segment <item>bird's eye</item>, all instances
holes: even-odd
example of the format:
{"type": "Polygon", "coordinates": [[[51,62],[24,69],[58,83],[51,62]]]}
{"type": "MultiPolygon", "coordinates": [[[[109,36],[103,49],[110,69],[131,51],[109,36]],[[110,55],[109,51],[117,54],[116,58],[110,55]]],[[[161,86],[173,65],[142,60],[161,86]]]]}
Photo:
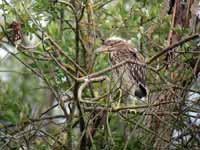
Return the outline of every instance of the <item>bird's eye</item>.
{"type": "Polygon", "coordinates": [[[132,56],[134,57],[138,57],[137,56],[135,52],[132,52],[132,56]]]}

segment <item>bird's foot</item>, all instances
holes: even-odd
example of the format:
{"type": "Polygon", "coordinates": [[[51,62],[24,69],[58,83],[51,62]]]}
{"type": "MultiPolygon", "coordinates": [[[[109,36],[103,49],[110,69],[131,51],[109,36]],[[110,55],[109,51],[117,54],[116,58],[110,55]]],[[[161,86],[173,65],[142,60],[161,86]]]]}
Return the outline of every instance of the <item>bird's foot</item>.
{"type": "Polygon", "coordinates": [[[137,110],[135,109],[130,109],[129,111],[132,113],[137,114],[137,110]]]}
{"type": "Polygon", "coordinates": [[[137,106],[135,101],[133,101],[133,102],[128,104],[128,107],[130,107],[129,112],[134,113],[136,114],[137,112],[138,111],[134,108],[137,106]]]}

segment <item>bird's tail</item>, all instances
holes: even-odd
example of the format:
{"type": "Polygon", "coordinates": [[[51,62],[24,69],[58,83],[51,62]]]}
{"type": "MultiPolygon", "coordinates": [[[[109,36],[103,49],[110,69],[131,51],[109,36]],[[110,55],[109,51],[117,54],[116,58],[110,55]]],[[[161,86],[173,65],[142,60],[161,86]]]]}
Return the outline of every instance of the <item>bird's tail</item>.
{"type": "Polygon", "coordinates": [[[147,89],[141,84],[140,83],[137,89],[136,87],[135,93],[134,93],[136,97],[140,98],[141,100],[142,98],[147,96],[147,89]]]}

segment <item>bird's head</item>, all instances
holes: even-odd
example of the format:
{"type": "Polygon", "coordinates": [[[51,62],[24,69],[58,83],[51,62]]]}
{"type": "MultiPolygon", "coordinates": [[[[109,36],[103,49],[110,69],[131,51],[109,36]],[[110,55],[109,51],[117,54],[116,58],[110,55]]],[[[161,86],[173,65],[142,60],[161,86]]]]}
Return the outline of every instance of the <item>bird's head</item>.
{"type": "Polygon", "coordinates": [[[125,45],[130,44],[130,42],[126,40],[119,37],[112,37],[107,39],[103,42],[103,43],[101,47],[97,48],[96,51],[98,53],[107,52],[107,53],[115,51],[120,51],[124,49],[122,48],[124,44],[125,45]]]}

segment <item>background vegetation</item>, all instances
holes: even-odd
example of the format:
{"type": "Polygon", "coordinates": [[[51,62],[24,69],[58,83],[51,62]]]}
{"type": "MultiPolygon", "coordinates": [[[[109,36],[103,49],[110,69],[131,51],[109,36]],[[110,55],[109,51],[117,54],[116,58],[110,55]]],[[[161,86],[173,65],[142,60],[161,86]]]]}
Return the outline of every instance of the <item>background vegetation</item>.
{"type": "Polygon", "coordinates": [[[199,35],[200,5],[198,0],[176,0],[172,11],[168,12],[172,6],[173,1],[163,0],[57,0],[1,0],[0,5],[0,58],[0,149],[35,149],[59,149],[82,149],[104,149],[108,150],[125,149],[137,150],[146,149],[200,149],[199,127],[200,123],[199,105],[200,95],[200,50],[199,35]],[[123,105],[117,106],[116,103],[122,98],[113,80],[107,54],[96,55],[95,49],[101,45],[103,40],[112,36],[118,36],[131,41],[134,45],[143,55],[146,61],[147,75],[148,97],[145,102],[135,107],[128,107],[123,105]]]}

